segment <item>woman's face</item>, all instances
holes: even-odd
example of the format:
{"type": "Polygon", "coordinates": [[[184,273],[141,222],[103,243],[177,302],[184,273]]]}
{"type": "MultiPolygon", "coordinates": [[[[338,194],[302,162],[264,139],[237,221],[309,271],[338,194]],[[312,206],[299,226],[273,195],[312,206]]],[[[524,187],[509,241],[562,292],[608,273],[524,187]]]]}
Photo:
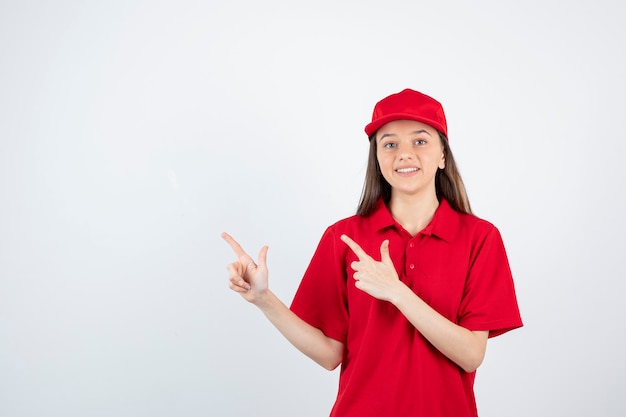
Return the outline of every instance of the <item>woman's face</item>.
{"type": "Polygon", "coordinates": [[[443,148],[437,131],[430,126],[416,121],[404,120],[397,120],[389,123],[381,127],[376,134],[377,148],[377,158],[383,176],[392,188],[392,194],[399,193],[410,195],[425,195],[430,192],[435,193],[435,176],[438,168],[445,168],[445,160],[443,148]]]}

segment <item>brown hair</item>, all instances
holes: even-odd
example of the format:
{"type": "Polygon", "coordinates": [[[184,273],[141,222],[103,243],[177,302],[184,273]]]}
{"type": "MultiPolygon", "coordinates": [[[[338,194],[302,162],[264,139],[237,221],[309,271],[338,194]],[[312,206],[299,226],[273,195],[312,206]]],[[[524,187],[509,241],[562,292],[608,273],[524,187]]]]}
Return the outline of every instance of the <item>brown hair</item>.
{"type": "MultiPolygon", "coordinates": [[[[436,195],[439,200],[445,198],[453,209],[463,213],[472,214],[470,203],[461,177],[446,137],[440,132],[438,132],[443,148],[445,159],[445,168],[437,170],[435,179],[436,195]]],[[[374,133],[370,138],[370,147],[367,167],[364,185],[356,215],[367,216],[371,212],[378,200],[382,198],[385,203],[388,203],[391,197],[391,187],[383,177],[377,159],[377,147],[374,133]]]]}

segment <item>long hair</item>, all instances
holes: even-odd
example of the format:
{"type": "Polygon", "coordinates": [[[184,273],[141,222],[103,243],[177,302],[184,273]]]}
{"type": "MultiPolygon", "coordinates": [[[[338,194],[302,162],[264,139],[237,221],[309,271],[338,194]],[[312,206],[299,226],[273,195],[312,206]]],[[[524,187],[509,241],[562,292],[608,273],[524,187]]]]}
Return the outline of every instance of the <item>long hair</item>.
{"type": "MultiPolygon", "coordinates": [[[[472,212],[467,193],[446,137],[440,132],[438,132],[441,143],[443,147],[445,162],[445,168],[437,170],[435,180],[436,194],[439,201],[444,197],[453,209],[459,212],[472,214],[472,212]]],[[[380,169],[377,157],[377,146],[374,133],[370,138],[370,145],[367,168],[363,190],[357,211],[357,215],[368,216],[378,201],[382,198],[385,203],[388,203],[391,197],[391,186],[384,178],[380,169]]]]}

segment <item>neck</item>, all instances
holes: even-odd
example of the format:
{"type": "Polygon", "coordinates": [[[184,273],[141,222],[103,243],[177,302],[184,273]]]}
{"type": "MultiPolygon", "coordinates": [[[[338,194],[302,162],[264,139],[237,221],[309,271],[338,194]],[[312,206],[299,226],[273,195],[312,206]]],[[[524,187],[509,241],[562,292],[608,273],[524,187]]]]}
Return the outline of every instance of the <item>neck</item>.
{"type": "Polygon", "coordinates": [[[426,197],[420,197],[404,195],[395,195],[393,192],[389,204],[389,209],[395,220],[407,230],[410,234],[414,236],[427,226],[432,219],[436,210],[440,204],[435,193],[426,197]]]}

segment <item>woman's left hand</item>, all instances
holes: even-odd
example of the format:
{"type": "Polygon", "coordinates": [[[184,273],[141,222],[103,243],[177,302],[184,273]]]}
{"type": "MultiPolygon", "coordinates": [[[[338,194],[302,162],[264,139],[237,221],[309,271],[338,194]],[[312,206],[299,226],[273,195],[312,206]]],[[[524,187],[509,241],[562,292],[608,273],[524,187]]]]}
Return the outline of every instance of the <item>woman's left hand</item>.
{"type": "Polygon", "coordinates": [[[354,271],[355,286],[359,289],[378,299],[387,301],[391,301],[393,297],[401,288],[404,284],[400,280],[389,254],[389,240],[383,241],[380,248],[381,262],[377,261],[367,254],[359,245],[346,235],[342,235],[341,240],[349,246],[351,250],[355,253],[359,260],[352,262],[350,266],[354,271]]]}

